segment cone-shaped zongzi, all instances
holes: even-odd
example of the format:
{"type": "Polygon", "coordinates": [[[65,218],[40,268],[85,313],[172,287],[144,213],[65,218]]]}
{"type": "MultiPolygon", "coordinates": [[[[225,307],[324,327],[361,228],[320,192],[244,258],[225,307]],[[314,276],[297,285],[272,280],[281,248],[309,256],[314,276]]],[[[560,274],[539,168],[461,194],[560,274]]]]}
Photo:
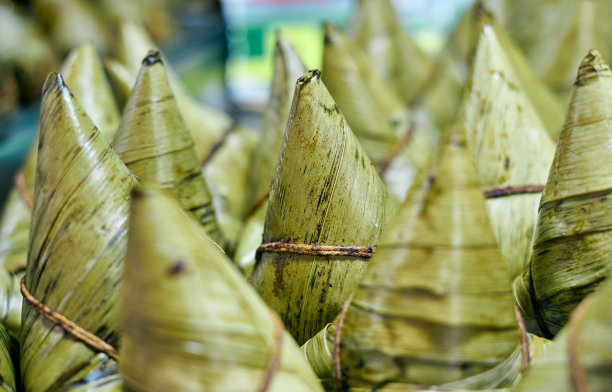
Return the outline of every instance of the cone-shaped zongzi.
{"type": "Polygon", "coordinates": [[[103,376],[114,368],[113,353],[118,340],[117,315],[118,290],[127,240],[126,236],[130,188],[137,182],[85,113],[59,75],[51,73],[45,85],[41,110],[35,190],[26,275],[21,287],[24,298],[21,335],[21,368],[25,391],[60,390],[65,386],[82,379],[87,383],[95,383],[98,375],[103,376]]]}
{"type": "MultiPolygon", "coordinates": [[[[539,70],[542,77],[551,87],[565,105],[569,102],[575,78],[575,71],[584,55],[589,49],[595,48],[601,50],[605,56],[609,56],[608,45],[605,29],[609,29],[609,23],[607,19],[608,11],[605,7],[606,0],[578,0],[574,1],[564,1],[554,5],[557,8],[564,9],[555,20],[553,40],[544,41],[531,52],[534,65],[539,70]]],[[[538,23],[543,19],[539,16],[538,23]]]]}
{"type": "MultiPolygon", "coordinates": [[[[166,65],[169,82],[175,95],[179,109],[195,143],[196,153],[200,162],[204,161],[219,142],[234,126],[231,118],[224,113],[195,101],[189,94],[186,88],[175,73],[166,65]]],[[[125,21],[120,28],[119,58],[131,73],[137,74],[141,66],[142,58],[146,56],[147,52],[157,47],[149,36],[143,26],[130,21],[125,21]]]]}
{"type": "MultiPolygon", "coordinates": [[[[481,2],[477,2],[466,13],[455,28],[437,61],[436,69],[429,81],[421,92],[415,99],[416,105],[413,109],[412,114],[415,119],[429,118],[439,127],[443,128],[455,119],[456,113],[461,101],[461,94],[468,79],[474,53],[480,40],[480,33],[485,28],[493,30],[498,42],[500,49],[506,56],[508,61],[512,66],[521,86],[550,135],[557,136],[563,123],[564,108],[550,90],[540,79],[531,68],[525,57],[508,36],[504,29],[496,23],[481,2]]],[[[488,2],[487,8],[492,4],[488,2]]]]}
{"type": "Polygon", "coordinates": [[[355,134],[361,141],[369,156],[375,164],[382,162],[388,155],[391,147],[399,136],[408,126],[408,111],[397,96],[392,91],[387,89],[375,75],[372,66],[359,46],[347,36],[329,23],[325,27],[325,41],[323,67],[323,78],[326,85],[355,134]]]}
{"type": "Polygon", "coordinates": [[[263,299],[280,314],[290,332],[300,344],[310,338],[337,315],[342,304],[353,291],[367,265],[367,259],[376,245],[390,215],[395,212],[395,207],[376,171],[348,126],[331,96],[320,79],[320,72],[315,70],[308,73],[297,81],[280,163],[272,184],[262,244],[258,250],[260,254],[251,279],[263,299]]]}
{"type": "Polygon", "coordinates": [[[378,387],[388,383],[435,385],[454,383],[456,387],[475,388],[490,388],[510,385],[519,374],[520,362],[520,334],[514,310],[510,283],[488,218],[483,195],[467,146],[465,134],[460,127],[455,127],[448,134],[428,176],[421,176],[423,182],[413,187],[397,215],[390,223],[373,259],[355,293],[342,326],[341,355],[342,371],[349,385],[378,387]]]}
{"type": "Polygon", "coordinates": [[[261,139],[253,157],[249,178],[249,192],[248,199],[249,209],[254,210],[256,207],[254,203],[265,201],[270,190],[270,186],[279,160],[292,102],[296,80],[307,72],[299,56],[292,46],[283,36],[278,33],[274,57],[274,76],[272,81],[270,97],[263,115],[262,122],[261,139]]]}
{"type": "MultiPolygon", "coordinates": [[[[104,137],[110,142],[119,124],[119,113],[107,80],[98,54],[92,44],[85,44],[74,49],[68,56],[62,66],[62,74],[65,82],[104,137]]],[[[6,269],[14,271],[25,267],[28,234],[31,216],[32,198],[35,177],[38,142],[35,140],[27,156],[24,166],[17,174],[14,188],[9,194],[0,223],[0,264],[4,264],[6,269]]]]}
{"type": "Polygon", "coordinates": [[[194,222],[183,213],[174,199],[151,187],[136,188],[132,196],[128,249],[123,285],[120,319],[123,331],[120,370],[124,377],[127,390],[136,391],[322,391],[317,379],[278,318],[260,299],[215,243],[205,236],[194,222]]]}
{"type": "Polygon", "coordinates": [[[586,295],[592,292],[610,273],[610,254],[612,250],[612,162],[612,72],[598,51],[590,51],[579,67],[571,102],[540,204],[532,258],[529,268],[514,284],[518,302],[533,331],[547,337],[554,336],[566,323],[570,313],[586,295]]]}
{"type": "Polygon", "coordinates": [[[499,244],[509,275],[512,279],[521,273],[529,261],[534,228],[537,217],[537,206],[554,152],[554,146],[545,128],[522,87],[521,83],[497,38],[494,29],[485,23],[481,29],[468,90],[465,95],[461,117],[467,133],[468,143],[473,154],[480,180],[487,196],[487,207],[494,232],[499,244]]]}
{"type": "Polygon", "coordinates": [[[409,103],[427,80],[433,68],[433,61],[412,41],[399,22],[390,0],[359,0],[355,16],[351,26],[351,34],[364,50],[371,63],[377,65],[373,68],[377,77],[395,91],[398,96],[402,98],[405,103],[409,103]]]}
{"type": "Polygon", "coordinates": [[[113,142],[113,146],[120,157],[133,174],[139,178],[155,182],[164,188],[171,189],[180,202],[184,210],[189,212],[199,223],[213,240],[219,241],[220,235],[211,198],[194,149],[194,143],[177,107],[172,91],[168,83],[164,66],[159,51],[151,51],[143,60],[141,70],[129,100],[126,105],[119,129],[113,142]]]}
{"type": "Polygon", "coordinates": [[[403,200],[416,174],[426,167],[431,153],[437,144],[440,133],[424,120],[416,125],[409,122],[408,111],[394,91],[384,85],[375,75],[372,66],[359,46],[348,37],[328,23],[325,30],[324,80],[343,114],[368,155],[377,167],[391,194],[398,200],[403,200]]]}
{"type": "Polygon", "coordinates": [[[70,52],[62,67],[61,73],[65,82],[88,115],[107,141],[111,142],[119,124],[120,115],[110,86],[105,74],[102,62],[93,44],[83,44],[70,52]]]}
{"type": "Polygon", "coordinates": [[[551,137],[556,138],[561,130],[563,124],[565,107],[558,99],[543,81],[535,73],[521,51],[512,41],[505,30],[493,20],[489,13],[482,8],[479,13],[480,17],[480,29],[489,28],[493,29],[501,47],[504,51],[518,78],[525,93],[528,97],[534,109],[540,118],[548,133],[551,137]]]}

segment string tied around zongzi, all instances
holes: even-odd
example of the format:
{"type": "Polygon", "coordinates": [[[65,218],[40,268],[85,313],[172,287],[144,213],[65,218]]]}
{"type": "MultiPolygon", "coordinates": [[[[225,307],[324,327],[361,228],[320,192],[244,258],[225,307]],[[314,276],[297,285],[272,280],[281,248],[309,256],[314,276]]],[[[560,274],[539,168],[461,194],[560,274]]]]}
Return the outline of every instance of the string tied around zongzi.
{"type": "Polygon", "coordinates": [[[284,329],[284,325],[278,315],[270,309],[270,313],[273,319],[275,331],[274,336],[274,342],[263,379],[257,391],[260,392],[266,392],[271,384],[272,380],[280,362],[281,358],[284,329]]]}
{"type": "Polygon", "coordinates": [[[496,198],[514,195],[525,194],[541,193],[544,189],[545,185],[531,184],[524,185],[517,185],[502,187],[498,187],[484,190],[484,194],[486,199],[496,198]]]}
{"type": "Polygon", "coordinates": [[[104,353],[115,360],[119,360],[118,350],[94,334],[88,331],[62,315],[49,308],[33,296],[26,287],[25,276],[21,278],[20,287],[20,291],[26,303],[45,318],[54,324],[60,327],[78,340],[84,343],[88,346],[100,352],[104,353]]]}
{"type": "Polygon", "coordinates": [[[236,122],[232,122],[230,126],[224,131],[220,138],[210,149],[208,153],[201,162],[201,166],[204,166],[210,162],[214,156],[220,149],[225,143],[230,135],[238,128],[238,124],[236,122]]]}
{"type": "MultiPolygon", "coordinates": [[[[342,372],[341,355],[342,333],[345,319],[355,294],[353,292],[344,303],[341,311],[338,316],[336,323],[336,330],[334,335],[332,360],[334,380],[336,385],[336,390],[341,391],[347,390],[345,383],[346,379],[342,372]]],[[[520,331],[521,361],[521,373],[525,373],[529,368],[531,360],[530,351],[530,341],[526,327],[519,309],[515,305],[514,309],[517,323],[520,331]]],[[[582,390],[576,389],[577,392],[587,392],[587,390],[582,390]]]]}
{"type": "Polygon", "coordinates": [[[258,248],[256,254],[257,260],[262,253],[285,253],[306,255],[319,256],[349,256],[369,258],[375,253],[376,246],[355,246],[351,245],[345,246],[310,244],[296,244],[284,242],[272,242],[261,244],[258,248]]]}
{"type": "Polygon", "coordinates": [[[589,295],[578,305],[571,315],[568,324],[567,345],[569,372],[574,391],[579,392],[589,392],[590,390],[585,372],[580,360],[578,345],[580,331],[584,317],[593,302],[593,296],[589,295]]]}

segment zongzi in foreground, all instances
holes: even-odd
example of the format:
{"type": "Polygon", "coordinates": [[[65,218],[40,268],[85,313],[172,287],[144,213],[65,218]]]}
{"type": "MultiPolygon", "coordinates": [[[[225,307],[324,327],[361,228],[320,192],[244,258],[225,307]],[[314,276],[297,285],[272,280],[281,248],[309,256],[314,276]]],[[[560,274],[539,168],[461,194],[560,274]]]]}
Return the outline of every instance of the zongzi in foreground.
{"type": "Polygon", "coordinates": [[[546,184],[540,201],[539,212],[531,262],[528,268],[514,283],[516,299],[532,332],[548,338],[554,336],[566,323],[571,312],[585,296],[592,292],[610,273],[610,254],[612,250],[612,147],[612,72],[598,51],[591,50],[583,60],[579,68],[569,109],[546,184]]]}
{"type": "Polygon", "coordinates": [[[123,333],[120,368],[128,391],[183,391],[323,391],[311,369],[301,356],[294,341],[284,329],[280,320],[260,299],[217,245],[203,234],[199,227],[181,211],[175,199],[151,187],[141,187],[133,191],[127,256],[120,313],[123,333]]]}
{"type": "Polygon", "coordinates": [[[279,313],[289,332],[302,344],[335,318],[347,297],[353,292],[382,233],[388,219],[395,211],[395,207],[373,165],[365,154],[320,78],[320,71],[314,70],[297,80],[281,161],[272,185],[262,244],[258,250],[259,258],[250,279],[263,299],[279,313]]]}

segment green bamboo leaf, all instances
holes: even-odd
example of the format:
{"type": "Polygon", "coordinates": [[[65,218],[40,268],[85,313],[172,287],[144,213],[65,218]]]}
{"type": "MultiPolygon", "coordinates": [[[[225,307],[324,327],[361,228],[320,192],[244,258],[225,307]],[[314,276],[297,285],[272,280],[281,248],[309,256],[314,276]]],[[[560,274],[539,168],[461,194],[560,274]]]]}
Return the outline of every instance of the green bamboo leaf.
{"type": "Polygon", "coordinates": [[[234,252],[233,259],[244,275],[249,277],[252,272],[256,262],[256,253],[257,249],[262,242],[269,201],[267,197],[256,209],[253,213],[249,214],[243,226],[238,243],[234,252]]]}
{"type": "MultiPolygon", "coordinates": [[[[376,171],[349,128],[331,96],[320,79],[320,72],[315,70],[301,77],[297,82],[279,166],[272,185],[263,238],[263,243],[287,243],[307,247],[315,245],[372,247],[376,245],[390,215],[395,212],[395,207],[376,171]]],[[[337,315],[342,304],[354,289],[367,265],[367,260],[361,257],[340,255],[329,256],[279,253],[272,250],[261,254],[251,278],[258,292],[269,305],[280,314],[290,332],[300,344],[314,335],[337,315]]]]}
{"type": "Polygon", "coordinates": [[[274,74],[271,86],[271,93],[262,118],[261,138],[253,158],[249,178],[248,204],[250,205],[254,202],[261,199],[264,195],[269,193],[270,187],[279,158],[283,143],[291,106],[296,80],[306,73],[306,69],[297,53],[290,43],[278,32],[274,56],[274,74]]]}
{"type": "Polygon", "coordinates": [[[103,64],[93,44],[84,44],[72,50],[68,55],[62,67],[61,73],[65,81],[85,111],[109,143],[113,138],[120,121],[120,115],[109,83],[104,72],[103,64]]]}
{"type": "Polygon", "coordinates": [[[566,323],[570,313],[584,297],[593,291],[610,273],[608,256],[612,250],[612,204],[610,200],[612,181],[609,171],[612,163],[612,151],[609,141],[612,136],[612,110],[608,107],[612,101],[612,72],[598,51],[591,50],[583,60],[579,68],[569,109],[541,200],[530,268],[514,283],[518,302],[530,323],[530,328],[545,336],[554,336],[566,323]]]}
{"type": "Polygon", "coordinates": [[[16,276],[0,268],[0,323],[7,327],[11,332],[17,335],[19,333],[21,322],[22,299],[19,290],[19,281],[22,276],[16,276]]]}
{"type": "Polygon", "coordinates": [[[548,41],[548,47],[540,47],[540,53],[535,52],[537,58],[533,59],[541,70],[541,76],[550,86],[564,104],[568,104],[573,88],[573,83],[575,79],[575,70],[581,62],[585,52],[592,48],[600,48],[606,57],[611,54],[608,49],[606,32],[601,30],[609,29],[608,19],[600,19],[602,15],[607,15],[605,1],[595,1],[579,0],[555,6],[567,8],[567,17],[555,25],[555,33],[553,42],[548,41]]]}
{"type": "Polygon", "coordinates": [[[433,70],[428,79],[411,103],[411,116],[421,122],[431,122],[435,128],[441,131],[445,129],[453,123],[460,104],[465,85],[469,77],[470,65],[470,55],[474,47],[474,31],[477,27],[476,21],[476,7],[471,7],[460,19],[449,36],[448,40],[438,56],[433,70]]]}
{"type": "Polygon", "coordinates": [[[215,241],[220,241],[220,235],[210,194],[202,173],[194,148],[194,142],[180,114],[171,89],[168,83],[164,66],[159,52],[153,50],[143,59],[141,70],[129,100],[126,105],[119,129],[113,142],[114,149],[132,173],[139,178],[155,182],[164,188],[170,189],[179,200],[184,210],[189,212],[215,241]]]}
{"type": "Polygon", "coordinates": [[[464,87],[468,81],[473,63],[473,57],[480,40],[481,31],[485,28],[493,30],[502,50],[511,64],[522,88],[551,136],[557,136],[562,126],[564,114],[564,108],[550,90],[535,73],[522,53],[516,46],[502,27],[498,25],[487,10],[493,6],[492,2],[486,2],[486,9],[481,2],[478,2],[466,12],[450,36],[448,41],[437,61],[436,69],[429,81],[415,99],[416,106],[412,109],[413,117],[431,119],[437,127],[443,129],[455,119],[463,95],[464,87]]]}
{"type": "Polygon", "coordinates": [[[612,321],[610,309],[610,298],[612,298],[612,285],[611,281],[606,281],[594,294],[586,299],[573,311],[569,322],[557,335],[545,354],[535,360],[527,373],[515,389],[517,392],[551,390],[562,392],[587,391],[608,391],[612,383],[611,373],[607,370],[612,366],[609,349],[612,343],[612,321]]]}
{"type": "Polygon", "coordinates": [[[492,28],[498,40],[514,70],[520,82],[534,109],[542,121],[549,135],[553,138],[557,138],[563,125],[564,115],[565,110],[559,99],[554,95],[550,89],[534,71],[528,61],[520,50],[514,43],[503,28],[484,10],[479,13],[481,29],[492,28]]]}
{"type": "Polygon", "coordinates": [[[123,332],[120,368],[128,391],[235,391],[256,390],[271,376],[267,391],[322,391],[315,375],[301,356],[294,341],[284,330],[277,316],[267,308],[217,245],[203,234],[196,224],[181,211],[176,201],[151,187],[139,187],[133,192],[127,255],[120,315],[123,332]],[[276,370],[270,371],[271,358],[276,358],[276,370]]]}
{"type": "Polygon", "coordinates": [[[359,46],[343,33],[334,28],[331,24],[327,24],[325,35],[324,68],[324,80],[343,114],[368,155],[377,167],[391,194],[398,200],[403,200],[416,174],[426,167],[431,153],[439,141],[439,132],[426,122],[419,122],[416,126],[410,123],[408,111],[397,95],[376,77],[372,66],[359,46]]]}
{"type": "Polygon", "coordinates": [[[250,275],[255,263],[255,251],[261,242],[268,203],[270,188],[279,159],[282,148],[296,82],[299,77],[307,72],[299,56],[292,46],[281,34],[277,32],[277,39],[274,57],[274,76],[272,81],[270,97],[263,115],[260,141],[254,153],[249,174],[248,194],[245,212],[245,223],[234,256],[234,260],[246,276],[250,275]]]}
{"type": "MultiPolygon", "coordinates": [[[[192,98],[180,79],[172,69],[167,69],[169,82],[176,98],[177,104],[194,141],[198,159],[201,163],[208,157],[211,151],[233,126],[232,119],[225,113],[197,102],[192,98]]],[[[136,75],[139,71],[142,59],[146,56],[147,52],[157,47],[149,36],[147,31],[142,26],[130,21],[126,21],[121,24],[118,48],[118,58],[132,74],[136,75]]],[[[165,59],[165,64],[169,64],[165,59]]]]}
{"type": "Polygon", "coordinates": [[[23,269],[27,258],[28,236],[31,214],[31,208],[21,195],[17,188],[13,188],[8,195],[0,223],[0,264],[5,269],[9,271],[14,271],[23,269]]]}
{"type": "Polygon", "coordinates": [[[372,66],[363,52],[350,38],[327,22],[325,29],[325,42],[323,67],[325,83],[357,137],[361,140],[368,154],[375,163],[382,162],[388,155],[393,144],[399,135],[407,128],[409,120],[408,112],[396,95],[385,87],[376,77],[372,66]]]}
{"type": "Polygon", "coordinates": [[[32,3],[36,11],[38,21],[45,27],[47,31],[46,35],[62,53],[66,53],[73,48],[85,43],[91,42],[103,52],[107,52],[112,44],[111,39],[110,26],[101,18],[95,5],[85,0],[37,0],[32,3]]]}
{"type": "MultiPolygon", "coordinates": [[[[328,390],[337,382],[333,353],[340,348],[342,373],[347,379],[351,391],[405,391],[430,390],[425,384],[434,384],[433,390],[487,389],[511,384],[518,379],[522,361],[521,354],[517,348],[518,328],[514,320],[509,282],[488,219],[478,180],[467,149],[463,131],[458,127],[449,133],[430,171],[421,176],[421,181],[412,188],[409,196],[387,228],[376,254],[358,287],[341,323],[340,316],[300,348],[328,390]]],[[[543,340],[534,336],[528,336],[530,357],[539,356],[543,350],[543,340]]]]}
{"type": "Polygon", "coordinates": [[[485,23],[481,30],[468,90],[465,95],[461,117],[468,136],[468,142],[476,163],[476,168],[484,191],[488,192],[487,210],[511,280],[521,273],[530,259],[533,233],[537,216],[537,206],[554,152],[554,146],[542,122],[524,91],[513,67],[496,36],[495,30],[485,23]]]}
{"type": "Polygon", "coordinates": [[[246,203],[248,190],[248,175],[253,156],[259,143],[260,135],[253,131],[243,128],[239,128],[226,136],[210,158],[203,167],[203,175],[209,187],[221,232],[228,243],[227,247],[231,250],[235,249],[238,239],[243,227],[244,207],[246,203]]]}
{"type": "Polygon", "coordinates": [[[478,375],[482,376],[464,382],[464,387],[492,388],[511,385],[519,373],[517,353],[520,349],[519,329],[515,319],[510,283],[489,220],[478,178],[470,157],[463,130],[457,126],[449,133],[432,168],[419,187],[415,185],[383,238],[371,264],[361,280],[346,316],[342,332],[342,368],[350,386],[364,384],[378,387],[390,382],[427,385],[442,385],[463,380],[478,375]]]}
{"type": "Polygon", "coordinates": [[[0,324],[0,392],[19,392],[18,385],[19,370],[17,365],[18,363],[19,347],[16,339],[4,325],[0,324]]]}
{"type": "Polygon", "coordinates": [[[427,80],[433,68],[434,63],[412,40],[400,24],[395,11],[389,0],[359,0],[350,31],[351,35],[360,45],[371,63],[377,65],[373,69],[377,77],[407,103],[411,101],[427,80]]]}
{"type": "MultiPolygon", "coordinates": [[[[36,300],[112,345],[117,343],[118,337],[116,300],[126,243],[127,219],[130,187],[137,182],[90,120],[59,75],[51,73],[43,91],[39,135],[39,148],[25,287],[36,300]]],[[[21,346],[21,367],[25,389],[29,391],[44,391],[61,388],[83,378],[90,373],[113,368],[114,362],[102,353],[98,353],[44,317],[31,306],[25,305],[22,313],[21,346]]],[[[95,382],[95,378],[88,378],[87,383],[95,382]]]]}
{"type": "Polygon", "coordinates": [[[131,72],[124,66],[116,60],[108,59],[104,59],[104,67],[114,94],[116,100],[120,109],[122,110],[130,97],[132,89],[136,81],[136,75],[131,72]]]}

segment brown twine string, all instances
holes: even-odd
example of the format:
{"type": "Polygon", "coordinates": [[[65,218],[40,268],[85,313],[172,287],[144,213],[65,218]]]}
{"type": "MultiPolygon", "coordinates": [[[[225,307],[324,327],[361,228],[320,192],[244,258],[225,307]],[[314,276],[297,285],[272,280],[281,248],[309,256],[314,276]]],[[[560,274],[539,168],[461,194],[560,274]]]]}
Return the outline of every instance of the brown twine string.
{"type": "Polygon", "coordinates": [[[526,185],[522,185],[510,186],[499,188],[495,188],[489,189],[484,191],[485,198],[495,198],[519,194],[524,194],[539,193],[543,191],[546,185],[540,185],[528,184],[526,185]]]}
{"type": "Polygon", "coordinates": [[[307,255],[320,256],[349,256],[370,258],[374,254],[376,247],[356,246],[341,246],[329,245],[307,244],[296,244],[281,242],[273,242],[269,243],[264,243],[259,246],[256,253],[256,257],[259,258],[262,253],[286,253],[307,255]]]}
{"type": "Polygon", "coordinates": [[[398,156],[404,147],[409,144],[412,138],[415,128],[415,124],[413,120],[409,125],[406,131],[400,140],[398,139],[390,153],[382,163],[378,170],[379,177],[383,177],[393,159],[398,156]]]}
{"type": "Polygon", "coordinates": [[[333,357],[333,362],[336,387],[338,391],[343,391],[343,382],[341,360],[341,346],[342,330],[346,315],[354,297],[354,293],[352,293],[345,302],[340,313],[338,318],[337,327],[334,338],[333,357]]]}
{"type": "Polygon", "coordinates": [[[23,170],[20,170],[15,177],[15,185],[18,192],[22,199],[29,209],[33,209],[33,197],[31,192],[27,187],[23,170]]]}
{"type": "Polygon", "coordinates": [[[266,392],[270,386],[279,364],[282,351],[284,325],[277,314],[274,311],[270,310],[270,312],[273,317],[275,330],[274,345],[270,358],[269,358],[265,374],[261,384],[257,391],[260,392],[266,392]]]}
{"type": "Polygon", "coordinates": [[[525,324],[521,313],[519,309],[514,305],[515,316],[520,330],[521,338],[522,363],[521,369],[521,373],[527,371],[530,365],[530,359],[529,340],[525,324]]]}
{"type": "Polygon", "coordinates": [[[54,324],[60,327],[77,339],[96,350],[104,353],[115,360],[119,360],[119,355],[117,350],[112,346],[97,336],[88,331],[49,308],[32,296],[26,287],[25,276],[21,280],[20,285],[20,289],[25,302],[33,308],[37,312],[54,324]]]}
{"type": "Polygon", "coordinates": [[[580,303],[572,313],[568,322],[567,350],[568,356],[570,375],[574,391],[579,392],[589,392],[590,390],[584,369],[580,362],[578,344],[580,330],[584,316],[592,303],[593,296],[589,295],[580,303]]]}
{"type": "Polygon", "coordinates": [[[262,204],[267,200],[268,200],[270,193],[270,189],[267,190],[267,191],[254,199],[246,210],[244,218],[245,220],[249,218],[253,213],[257,211],[258,207],[262,204]]]}
{"type": "Polygon", "coordinates": [[[230,134],[238,127],[237,123],[233,122],[230,127],[226,129],[220,139],[213,145],[208,153],[201,163],[201,166],[208,164],[213,157],[223,145],[226,141],[230,134]]]}

